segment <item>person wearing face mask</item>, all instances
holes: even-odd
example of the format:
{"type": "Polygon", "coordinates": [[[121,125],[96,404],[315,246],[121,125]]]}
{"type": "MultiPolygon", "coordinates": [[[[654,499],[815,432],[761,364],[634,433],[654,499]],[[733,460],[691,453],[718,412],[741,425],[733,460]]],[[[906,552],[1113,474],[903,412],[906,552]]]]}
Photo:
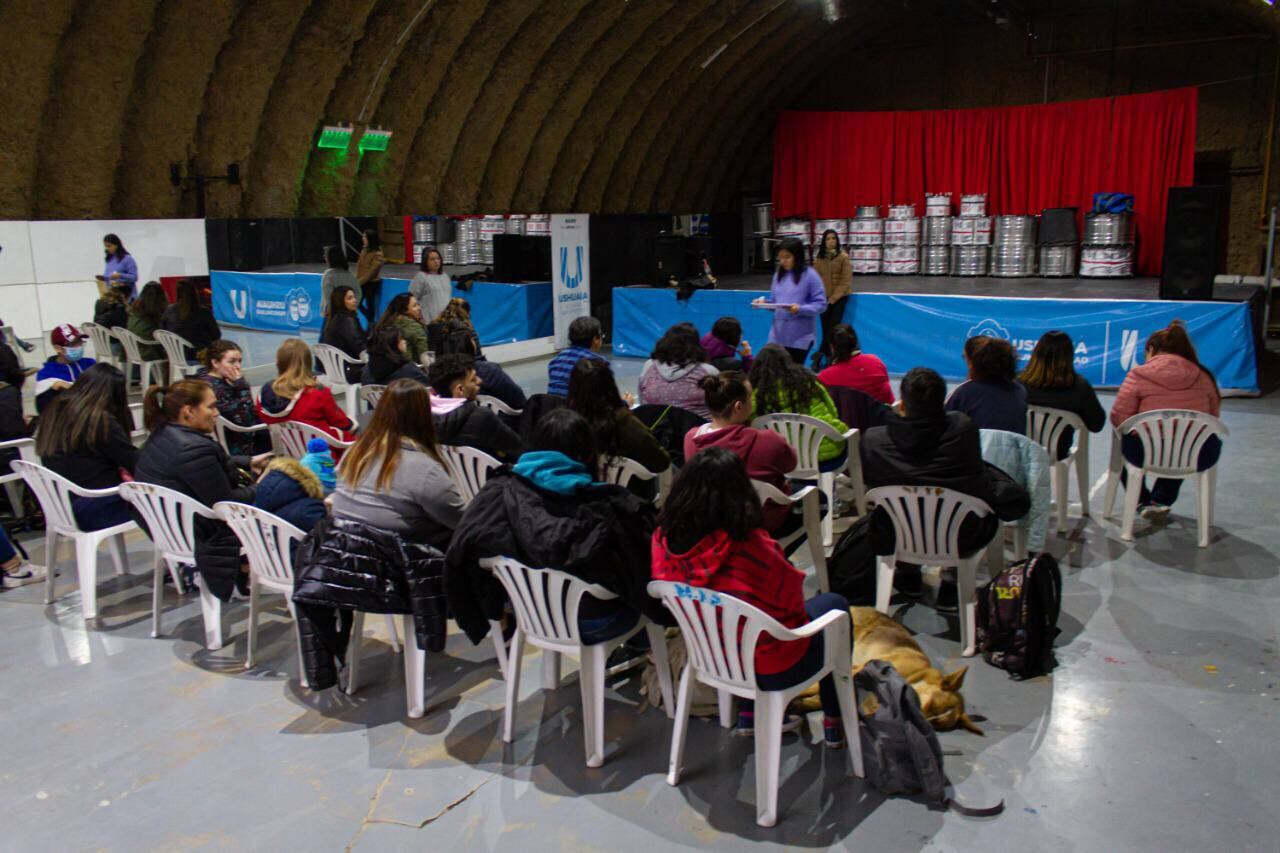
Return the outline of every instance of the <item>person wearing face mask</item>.
{"type": "MultiPolygon", "coordinates": [[[[233,341],[216,340],[206,348],[204,363],[195,375],[196,379],[207,382],[214,391],[219,415],[237,426],[250,427],[260,424],[251,390],[243,375],[241,350],[233,341]]],[[[227,447],[232,455],[247,455],[267,451],[270,445],[269,435],[265,430],[252,434],[226,430],[227,447]]]]}
{"type": "Polygon", "coordinates": [[[69,324],[61,324],[50,333],[50,341],[55,351],[37,372],[35,393],[37,413],[42,413],[48,405],[61,392],[69,388],[81,374],[96,363],[94,359],[85,357],[83,343],[86,338],[77,328],[69,324]]]}

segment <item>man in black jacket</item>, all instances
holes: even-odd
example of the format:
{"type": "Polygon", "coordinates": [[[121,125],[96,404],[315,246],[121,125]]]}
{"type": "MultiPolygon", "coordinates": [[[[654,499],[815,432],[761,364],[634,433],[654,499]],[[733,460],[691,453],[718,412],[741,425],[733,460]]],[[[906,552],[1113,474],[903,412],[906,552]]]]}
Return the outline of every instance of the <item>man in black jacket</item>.
{"type": "Polygon", "coordinates": [[[520,437],[494,413],[476,402],[482,384],[470,356],[451,354],[438,358],[428,369],[428,378],[434,393],[432,403],[437,439],[442,445],[474,447],[502,462],[514,462],[525,449],[520,437]]]}
{"type": "MultiPolygon", "coordinates": [[[[1000,470],[983,462],[979,431],[965,414],[945,411],[946,384],[942,377],[931,369],[918,367],[908,372],[899,386],[904,414],[889,413],[886,425],[865,431],[861,444],[863,484],[869,489],[885,486],[924,486],[943,487],[978,498],[992,508],[994,514],[981,519],[972,515],[960,525],[960,550],[965,557],[986,547],[999,530],[1001,521],[1016,521],[1030,510],[1030,498],[1026,491],[1000,470]]],[[[882,555],[894,552],[894,528],[885,510],[877,508],[871,518],[871,540],[875,552],[882,555]]],[[[894,581],[899,590],[909,595],[918,594],[920,587],[919,569],[905,571],[900,566],[894,581]]],[[[937,604],[939,610],[954,610],[957,604],[954,577],[945,573],[937,604]]]]}

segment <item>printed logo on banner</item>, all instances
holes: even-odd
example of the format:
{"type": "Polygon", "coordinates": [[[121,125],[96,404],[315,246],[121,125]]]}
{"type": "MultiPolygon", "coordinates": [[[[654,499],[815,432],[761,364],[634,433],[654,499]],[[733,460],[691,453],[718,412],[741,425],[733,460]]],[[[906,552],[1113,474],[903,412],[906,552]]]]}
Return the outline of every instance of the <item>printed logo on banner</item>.
{"type": "Polygon", "coordinates": [[[569,289],[576,289],[581,283],[583,279],[582,271],[583,267],[584,247],[578,244],[575,248],[576,271],[574,275],[569,275],[568,269],[569,247],[563,245],[560,249],[560,276],[562,284],[569,289]]]}
{"type": "Polygon", "coordinates": [[[288,308],[288,317],[293,323],[301,325],[307,322],[311,314],[311,301],[306,291],[300,288],[293,288],[287,294],[286,301],[288,308]]]}
{"type": "MultiPolygon", "coordinates": [[[[1009,341],[1015,353],[1015,357],[1020,361],[1028,361],[1039,340],[1037,337],[1014,338],[1006,327],[993,318],[984,318],[976,324],[970,327],[966,337],[985,336],[1009,341]]],[[[1077,367],[1082,367],[1088,364],[1088,347],[1082,339],[1075,343],[1074,362],[1077,367]]]]}
{"type": "Polygon", "coordinates": [[[248,292],[243,290],[230,290],[229,295],[233,312],[235,317],[242,320],[246,318],[248,314],[248,292]]]}
{"type": "Polygon", "coordinates": [[[1122,334],[1121,357],[1121,366],[1126,372],[1133,369],[1138,363],[1139,329],[1123,329],[1122,334]]]}
{"type": "Polygon", "coordinates": [[[992,318],[984,318],[968,330],[967,338],[983,336],[1010,340],[1010,335],[1006,328],[992,318]]]}

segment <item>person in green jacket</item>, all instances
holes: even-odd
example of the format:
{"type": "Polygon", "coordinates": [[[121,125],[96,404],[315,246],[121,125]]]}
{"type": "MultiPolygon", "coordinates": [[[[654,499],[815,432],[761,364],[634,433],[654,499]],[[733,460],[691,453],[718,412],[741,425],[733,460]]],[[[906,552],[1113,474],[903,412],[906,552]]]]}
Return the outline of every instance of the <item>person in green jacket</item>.
{"type": "Polygon", "coordinates": [[[139,353],[142,359],[148,361],[165,359],[163,347],[155,343],[155,331],[159,328],[162,316],[169,303],[160,284],[154,281],[146,284],[129,309],[126,325],[127,330],[149,345],[139,346],[139,353]]]}
{"type": "MultiPolygon", "coordinates": [[[[787,350],[778,344],[767,344],[756,356],[750,375],[756,417],[771,414],[791,413],[808,415],[826,423],[843,434],[849,427],[840,419],[830,394],[811,372],[793,360],[787,350]]],[[[819,463],[826,463],[841,459],[847,451],[847,443],[824,438],[819,447],[819,463]]]]}
{"type": "Polygon", "coordinates": [[[421,364],[423,356],[428,350],[428,339],[426,329],[423,323],[421,308],[416,298],[408,292],[395,295],[373,331],[389,326],[399,329],[406,344],[405,354],[411,362],[421,364]]]}

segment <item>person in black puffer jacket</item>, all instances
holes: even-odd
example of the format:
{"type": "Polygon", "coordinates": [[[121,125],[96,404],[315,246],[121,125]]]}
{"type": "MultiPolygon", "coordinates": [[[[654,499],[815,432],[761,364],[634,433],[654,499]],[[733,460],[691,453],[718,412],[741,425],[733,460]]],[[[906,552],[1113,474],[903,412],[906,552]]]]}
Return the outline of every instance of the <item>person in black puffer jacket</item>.
{"type": "Polygon", "coordinates": [[[420,366],[410,360],[406,354],[407,345],[401,333],[397,327],[388,324],[375,330],[370,341],[367,353],[368,359],[359,381],[366,385],[388,385],[399,379],[411,379],[419,382],[425,386],[429,385],[427,376],[420,366]]]}
{"type": "Polygon", "coordinates": [[[433,391],[432,408],[438,440],[442,445],[474,447],[502,462],[515,462],[525,447],[519,436],[492,411],[475,402],[482,386],[471,357],[452,353],[437,359],[427,371],[433,391]]]}
{"type": "Polygon", "coordinates": [[[310,531],[328,515],[324,501],[324,489],[317,476],[293,458],[280,457],[271,461],[264,476],[258,483],[254,500],[255,506],[277,516],[305,533],[310,531]]]}
{"type": "MultiPolygon", "coordinates": [[[[144,420],[150,436],[137,461],[134,477],[139,482],[151,483],[183,493],[210,507],[222,500],[253,504],[255,489],[253,483],[240,469],[263,469],[266,457],[229,457],[212,436],[218,413],[215,394],[207,383],[189,378],[165,388],[153,386],[144,397],[144,420]]],[[[210,592],[225,602],[237,586],[246,591],[247,570],[242,566],[239,542],[229,527],[221,521],[199,518],[196,522],[196,568],[210,592]]],[[[134,510],[135,520],[145,529],[142,519],[134,510]]]]}
{"type": "MultiPolygon", "coordinates": [[[[367,348],[367,336],[360,323],[357,312],[358,298],[351,287],[339,286],[333,289],[319,343],[335,347],[351,358],[360,359],[367,348]]],[[[359,383],[365,366],[359,363],[344,363],[345,380],[349,383],[359,383]]]]}

